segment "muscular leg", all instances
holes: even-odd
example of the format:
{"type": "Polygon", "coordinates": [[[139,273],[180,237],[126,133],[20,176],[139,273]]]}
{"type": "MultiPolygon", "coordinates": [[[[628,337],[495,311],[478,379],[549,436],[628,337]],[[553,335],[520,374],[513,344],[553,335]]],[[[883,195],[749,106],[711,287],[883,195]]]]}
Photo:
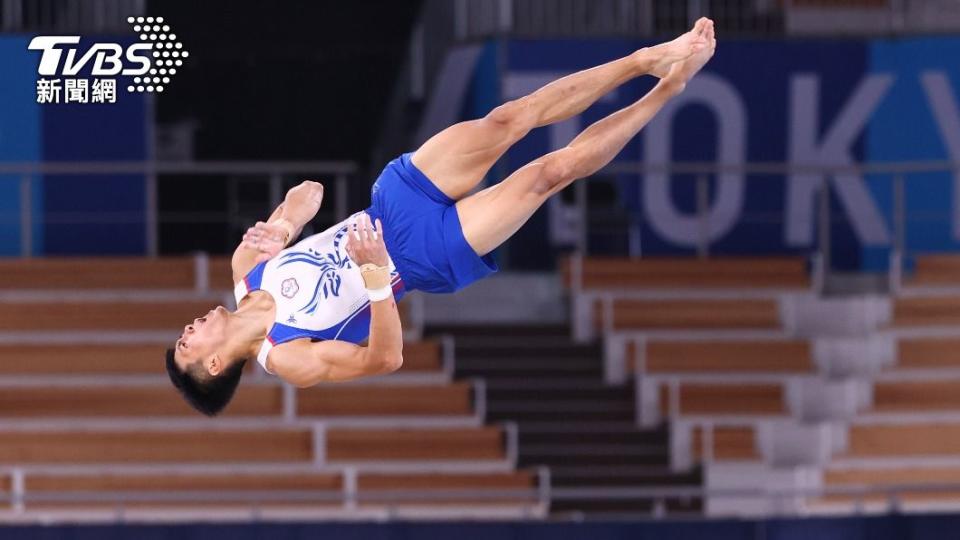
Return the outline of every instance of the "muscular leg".
{"type": "Polygon", "coordinates": [[[708,45],[702,34],[708,19],[700,19],[693,29],[670,42],[639,50],[629,56],[586,70],[575,73],[553,82],[524,97],[506,103],[494,109],[481,119],[459,123],[444,130],[427,141],[413,155],[413,163],[449,197],[458,200],[474,188],[509,147],[532,129],[563,120],[580,113],[602,96],[626,81],[643,74],[665,75],[670,65],[704,49],[708,45]]]}
{"type": "Polygon", "coordinates": [[[683,61],[674,64],[667,75],[650,92],[637,102],[593,124],[579,135],[566,147],[548,154],[516,171],[501,183],[459,201],[457,207],[465,239],[480,256],[488,253],[512,236],[547,199],[577,179],[589,176],[607,164],[671,98],[683,90],[686,83],[711,57],[715,48],[713,24],[710,20],[705,29],[708,47],[683,61]]]}

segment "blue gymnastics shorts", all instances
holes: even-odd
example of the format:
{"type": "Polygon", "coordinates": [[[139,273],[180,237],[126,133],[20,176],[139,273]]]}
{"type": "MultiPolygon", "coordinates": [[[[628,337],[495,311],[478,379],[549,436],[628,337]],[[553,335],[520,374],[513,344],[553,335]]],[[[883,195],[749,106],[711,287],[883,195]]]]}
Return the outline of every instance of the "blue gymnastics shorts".
{"type": "Polygon", "coordinates": [[[490,254],[480,257],[467,242],[464,236],[454,200],[447,196],[421,171],[411,161],[412,153],[406,153],[390,162],[384,169],[371,189],[371,206],[366,210],[372,220],[380,217],[384,230],[384,240],[389,253],[403,281],[405,290],[419,290],[431,293],[447,293],[456,291],[497,271],[498,267],[490,254]]]}

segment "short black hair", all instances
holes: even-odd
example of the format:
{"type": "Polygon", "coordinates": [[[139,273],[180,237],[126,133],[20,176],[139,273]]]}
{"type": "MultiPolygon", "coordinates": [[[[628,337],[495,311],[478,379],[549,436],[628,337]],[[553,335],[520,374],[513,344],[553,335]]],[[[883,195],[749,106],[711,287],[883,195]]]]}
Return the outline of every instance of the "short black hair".
{"type": "Polygon", "coordinates": [[[233,397],[242,375],[247,359],[241,359],[235,362],[223,372],[216,376],[210,376],[203,369],[202,364],[198,361],[190,365],[187,370],[181,371],[175,362],[175,350],[171,348],[166,350],[166,370],[174,386],[194,409],[210,417],[215,416],[223,410],[233,397]]]}

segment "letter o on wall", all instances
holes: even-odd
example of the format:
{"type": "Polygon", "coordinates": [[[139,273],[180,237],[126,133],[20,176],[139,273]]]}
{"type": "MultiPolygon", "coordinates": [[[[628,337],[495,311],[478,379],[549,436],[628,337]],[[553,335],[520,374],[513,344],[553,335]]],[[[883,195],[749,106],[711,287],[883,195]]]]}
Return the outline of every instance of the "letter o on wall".
{"type": "MultiPolygon", "coordinates": [[[[712,74],[700,73],[688,84],[685,92],[666,105],[644,130],[645,159],[648,163],[663,165],[670,162],[672,154],[671,139],[674,115],[683,107],[692,104],[703,104],[716,116],[719,131],[717,135],[719,162],[725,164],[741,164],[745,162],[746,139],[746,111],[743,101],[732,85],[712,74]]],[[[643,187],[643,208],[652,228],[665,240],[681,246],[696,246],[702,233],[700,218],[695,215],[686,215],[677,210],[671,198],[670,175],[662,172],[645,175],[643,187]]],[[[707,213],[707,232],[709,241],[714,241],[729,232],[741,215],[745,187],[743,174],[727,172],[718,176],[718,182],[713,203],[707,213]]]]}

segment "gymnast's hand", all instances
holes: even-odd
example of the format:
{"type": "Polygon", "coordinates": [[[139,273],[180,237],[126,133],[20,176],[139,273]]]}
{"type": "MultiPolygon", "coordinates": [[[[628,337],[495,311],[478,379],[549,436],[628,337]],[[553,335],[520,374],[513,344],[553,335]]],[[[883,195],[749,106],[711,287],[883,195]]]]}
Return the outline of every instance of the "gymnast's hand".
{"type": "Polygon", "coordinates": [[[242,245],[247,248],[255,250],[259,252],[255,260],[257,264],[269,260],[275,256],[285,247],[287,232],[283,227],[274,223],[257,222],[254,226],[248,229],[243,238],[242,245]]]}
{"type": "Polygon", "coordinates": [[[349,257],[358,267],[368,263],[380,266],[387,266],[389,261],[386,248],[383,240],[381,220],[377,219],[375,225],[371,222],[370,218],[366,213],[362,213],[357,216],[356,220],[348,225],[348,240],[345,248],[349,257]]]}

